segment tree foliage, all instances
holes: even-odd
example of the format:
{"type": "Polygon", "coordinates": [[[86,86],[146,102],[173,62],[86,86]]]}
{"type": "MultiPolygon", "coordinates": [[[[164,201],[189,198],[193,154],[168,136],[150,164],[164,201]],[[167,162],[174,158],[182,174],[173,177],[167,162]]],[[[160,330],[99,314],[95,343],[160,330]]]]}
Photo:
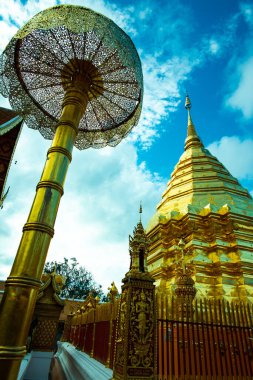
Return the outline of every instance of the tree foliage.
{"type": "Polygon", "coordinates": [[[60,295],[65,298],[84,299],[91,293],[94,297],[99,296],[102,300],[106,297],[103,293],[101,285],[98,285],[94,280],[92,274],[83,267],[79,265],[76,258],[74,257],[70,259],[64,258],[64,261],[62,263],[58,262],[48,262],[45,264],[44,271],[46,273],[51,273],[54,271],[58,274],[63,276],[65,280],[65,283],[62,288],[60,295]]]}

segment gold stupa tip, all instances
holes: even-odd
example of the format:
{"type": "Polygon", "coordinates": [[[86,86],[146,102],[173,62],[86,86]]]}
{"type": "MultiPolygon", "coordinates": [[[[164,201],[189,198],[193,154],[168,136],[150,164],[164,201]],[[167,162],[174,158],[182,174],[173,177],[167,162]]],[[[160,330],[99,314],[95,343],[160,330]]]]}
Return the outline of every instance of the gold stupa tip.
{"type": "Polygon", "coordinates": [[[186,95],[185,107],[188,111],[191,107],[191,103],[190,99],[188,95],[186,95]]]}
{"type": "Polygon", "coordinates": [[[187,137],[185,141],[185,150],[193,146],[203,146],[203,145],[196,132],[194,124],[191,117],[191,111],[190,113],[191,107],[191,102],[188,94],[186,94],[185,108],[186,108],[188,114],[188,118],[187,137]]]}
{"type": "Polygon", "coordinates": [[[140,216],[140,223],[141,221],[142,207],[142,205],[141,200],[140,202],[139,212],[140,216]]]}
{"type": "Polygon", "coordinates": [[[188,113],[188,127],[190,127],[190,130],[188,130],[188,135],[195,134],[196,134],[195,130],[194,129],[194,124],[193,124],[190,111],[191,107],[191,103],[188,93],[186,96],[185,107],[188,113]]]}

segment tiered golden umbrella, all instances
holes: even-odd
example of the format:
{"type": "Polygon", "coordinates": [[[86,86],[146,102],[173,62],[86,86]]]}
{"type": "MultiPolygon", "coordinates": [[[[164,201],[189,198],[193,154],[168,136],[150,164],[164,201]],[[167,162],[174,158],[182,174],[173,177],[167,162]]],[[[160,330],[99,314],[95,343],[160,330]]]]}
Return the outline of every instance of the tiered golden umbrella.
{"type": "Polygon", "coordinates": [[[11,272],[6,282],[5,291],[0,311],[0,372],[4,379],[15,379],[19,368],[20,362],[25,353],[25,344],[36,300],[37,292],[40,286],[40,279],[51,239],[54,233],[54,225],[68,167],[71,160],[73,145],[80,149],[92,147],[99,148],[109,145],[114,147],[124,138],[138,121],[141,111],[143,88],[141,64],[136,50],[130,38],[113,22],[100,14],[80,6],[62,5],[45,10],[33,17],[12,39],[1,56],[0,72],[1,78],[1,93],[9,98],[12,108],[24,117],[28,127],[38,129],[45,138],[54,138],[48,153],[44,169],[36,189],[36,193],[27,222],[23,229],[23,234],[11,272]]]}

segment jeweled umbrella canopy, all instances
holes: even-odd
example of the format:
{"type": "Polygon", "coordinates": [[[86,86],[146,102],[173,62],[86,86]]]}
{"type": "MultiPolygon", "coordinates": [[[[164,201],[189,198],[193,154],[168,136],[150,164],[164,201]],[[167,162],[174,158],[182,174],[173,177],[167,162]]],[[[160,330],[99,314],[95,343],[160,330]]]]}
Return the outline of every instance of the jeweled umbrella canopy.
{"type": "Polygon", "coordinates": [[[86,111],[80,122],[78,134],[75,141],[75,146],[80,149],[91,147],[98,148],[108,145],[113,146],[117,145],[137,123],[140,115],[142,100],[142,90],[143,86],[141,64],[135,48],[130,38],[113,22],[102,15],[83,7],[68,5],[61,5],[42,11],[34,17],[12,38],[1,57],[1,92],[4,96],[8,96],[13,109],[24,117],[27,125],[32,128],[38,129],[45,138],[52,138],[61,113],[63,100],[65,91],[77,74],[84,73],[90,84],[86,111]]]}

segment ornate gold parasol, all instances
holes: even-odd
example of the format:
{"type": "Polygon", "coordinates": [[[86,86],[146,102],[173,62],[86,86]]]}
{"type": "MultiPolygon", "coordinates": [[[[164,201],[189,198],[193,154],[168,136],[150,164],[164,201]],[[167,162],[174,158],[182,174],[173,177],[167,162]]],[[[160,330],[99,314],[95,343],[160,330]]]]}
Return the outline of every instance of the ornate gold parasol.
{"type": "Polygon", "coordinates": [[[14,379],[18,371],[20,360],[25,353],[25,343],[40,283],[41,276],[49,245],[54,233],[54,225],[68,167],[72,157],[71,153],[74,145],[80,149],[91,147],[98,148],[108,145],[115,146],[137,124],[141,111],[143,87],[141,65],[137,52],[130,38],[115,24],[107,18],[84,7],[67,5],[61,5],[46,10],[33,17],[12,39],[1,56],[0,69],[0,89],[3,96],[8,96],[13,109],[23,116],[28,126],[39,130],[45,138],[53,138],[52,146],[48,151],[46,163],[40,180],[37,186],[35,198],[26,224],[23,229],[23,234],[11,272],[6,282],[6,289],[1,306],[0,325],[0,372],[5,379],[14,379]]]}
{"type": "Polygon", "coordinates": [[[52,138],[61,114],[62,104],[66,89],[73,84],[76,76],[83,75],[88,86],[87,90],[88,102],[86,111],[80,121],[78,132],[74,145],[80,149],[91,147],[98,148],[107,145],[116,146],[138,121],[140,115],[142,100],[142,74],[140,61],[134,45],[130,39],[117,25],[107,18],[84,7],[67,5],[61,5],[46,10],[33,17],[11,40],[1,57],[1,91],[4,96],[8,96],[12,107],[24,117],[27,125],[31,128],[38,129],[45,138],[52,138]]]}

